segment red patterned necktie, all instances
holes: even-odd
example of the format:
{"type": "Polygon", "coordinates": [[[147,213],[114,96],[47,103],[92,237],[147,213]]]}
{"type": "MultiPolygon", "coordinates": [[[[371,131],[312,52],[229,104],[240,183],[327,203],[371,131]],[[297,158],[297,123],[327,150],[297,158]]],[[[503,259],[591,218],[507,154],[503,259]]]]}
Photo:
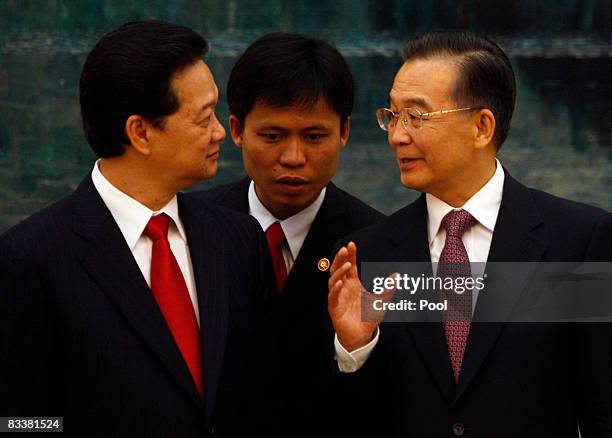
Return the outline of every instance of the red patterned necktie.
{"type": "Polygon", "coordinates": [[[267,229],[265,233],[272,259],[275,273],[278,293],[282,292],[285,283],[287,279],[287,270],[282,251],[282,246],[286,239],[281,226],[279,222],[276,222],[267,229]]]}
{"type": "MultiPolygon", "coordinates": [[[[460,294],[453,290],[444,291],[440,293],[441,298],[447,300],[448,306],[442,313],[445,335],[454,376],[456,383],[459,379],[461,368],[470,328],[472,312],[472,290],[467,288],[464,292],[460,294]]],[[[471,272],[468,255],[462,240],[462,235],[477,222],[466,210],[453,210],[443,218],[441,225],[446,231],[446,239],[444,247],[440,255],[437,274],[441,279],[447,278],[456,279],[461,277],[465,278],[471,276],[471,272]]]]}
{"type": "Polygon", "coordinates": [[[203,390],[200,335],[194,308],[185,281],[178,264],[172,252],[167,236],[168,229],[171,219],[166,214],[161,214],[150,219],[143,233],[153,241],[151,263],[151,289],[168,326],[192,376],[200,396],[204,394],[203,390]]]}

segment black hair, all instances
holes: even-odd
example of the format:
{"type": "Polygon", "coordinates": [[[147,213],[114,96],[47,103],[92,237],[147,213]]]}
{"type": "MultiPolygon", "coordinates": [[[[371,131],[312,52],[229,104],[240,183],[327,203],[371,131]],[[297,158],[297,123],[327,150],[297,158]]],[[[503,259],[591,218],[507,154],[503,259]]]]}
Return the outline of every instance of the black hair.
{"type": "Polygon", "coordinates": [[[237,117],[242,126],[247,115],[258,102],[281,108],[297,105],[307,108],[314,105],[320,97],[324,97],[329,105],[340,117],[342,125],[352,112],[354,97],[354,79],[346,60],[334,46],[323,40],[290,33],[277,32],[264,35],[249,46],[237,61],[230,74],[227,87],[227,100],[231,114],[237,117]]]}
{"type": "Polygon", "coordinates": [[[82,70],[79,87],[81,112],[85,137],[96,154],[103,158],[120,156],[130,142],[125,132],[125,124],[129,115],[141,115],[158,127],[163,129],[165,117],[175,112],[179,107],[180,103],[171,86],[172,76],[202,58],[208,50],[207,42],[199,34],[188,28],[156,20],[147,20],[127,23],[104,35],[88,55],[82,70]]]}
{"type": "Polygon", "coordinates": [[[438,57],[456,57],[459,70],[459,76],[452,93],[452,97],[456,104],[463,106],[486,108],[492,111],[496,120],[496,128],[494,136],[494,143],[499,149],[507,137],[516,99],[516,81],[510,60],[504,52],[496,43],[485,37],[469,31],[451,30],[440,30],[426,33],[407,42],[403,50],[404,61],[408,62],[414,59],[438,57]]]}

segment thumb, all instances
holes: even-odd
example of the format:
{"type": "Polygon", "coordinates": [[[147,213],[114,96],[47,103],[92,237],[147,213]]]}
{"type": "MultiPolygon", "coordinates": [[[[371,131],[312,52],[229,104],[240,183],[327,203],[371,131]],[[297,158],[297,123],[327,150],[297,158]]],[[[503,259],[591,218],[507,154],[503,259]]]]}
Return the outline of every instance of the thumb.
{"type": "Polygon", "coordinates": [[[387,307],[384,305],[392,301],[396,293],[398,282],[400,278],[400,274],[396,272],[386,277],[384,283],[384,290],[379,293],[372,293],[362,288],[361,301],[362,319],[363,321],[379,323],[385,318],[387,307]]]}

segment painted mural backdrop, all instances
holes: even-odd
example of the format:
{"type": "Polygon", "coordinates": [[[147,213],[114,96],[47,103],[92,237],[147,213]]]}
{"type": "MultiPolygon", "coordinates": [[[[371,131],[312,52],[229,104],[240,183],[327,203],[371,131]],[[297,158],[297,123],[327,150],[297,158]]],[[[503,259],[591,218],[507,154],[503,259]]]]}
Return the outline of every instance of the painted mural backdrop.
{"type": "MultiPolygon", "coordinates": [[[[373,110],[385,105],[394,74],[400,64],[401,42],[413,34],[436,28],[465,28],[485,32],[497,40],[510,55],[518,77],[519,95],[511,133],[499,156],[502,163],[522,182],[559,195],[612,210],[612,0],[551,0],[457,1],[435,0],[405,1],[392,0],[364,1],[316,0],[293,2],[278,0],[251,1],[241,0],[146,0],[98,1],[88,0],[3,0],[0,4],[0,232],[39,209],[71,192],[93,165],[94,158],[81,132],[78,103],[78,77],[86,54],[101,35],[128,20],[158,18],[186,25],[200,31],[211,43],[211,52],[207,59],[222,89],[238,54],[257,37],[269,31],[282,30],[318,35],[332,40],[347,57],[357,79],[357,94],[349,146],[344,150],[335,183],[389,214],[414,199],[418,194],[402,187],[385,134],[377,127],[373,110]]],[[[197,189],[230,182],[244,175],[238,151],[228,138],[223,144],[218,177],[200,184],[197,189]]],[[[221,120],[227,120],[227,108],[223,100],[219,109],[221,120]]]]}

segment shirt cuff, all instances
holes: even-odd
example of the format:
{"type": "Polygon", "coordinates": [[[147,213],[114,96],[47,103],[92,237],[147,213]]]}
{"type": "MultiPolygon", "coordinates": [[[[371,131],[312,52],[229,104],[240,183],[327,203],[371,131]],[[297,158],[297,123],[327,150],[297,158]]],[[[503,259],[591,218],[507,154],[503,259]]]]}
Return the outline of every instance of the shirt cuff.
{"type": "Polygon", "coordinates": [[[377,343],[379,338],[379,328],[377,328],[373,339],[369,343],[362,347],[351,352],[348,352],[340,343],[336,333],[335,336],[334,342],[335,350],[335,357],[337,361],[339,370],[344,373],[352,373],[358,371],[368,359],[377,343]]]}

